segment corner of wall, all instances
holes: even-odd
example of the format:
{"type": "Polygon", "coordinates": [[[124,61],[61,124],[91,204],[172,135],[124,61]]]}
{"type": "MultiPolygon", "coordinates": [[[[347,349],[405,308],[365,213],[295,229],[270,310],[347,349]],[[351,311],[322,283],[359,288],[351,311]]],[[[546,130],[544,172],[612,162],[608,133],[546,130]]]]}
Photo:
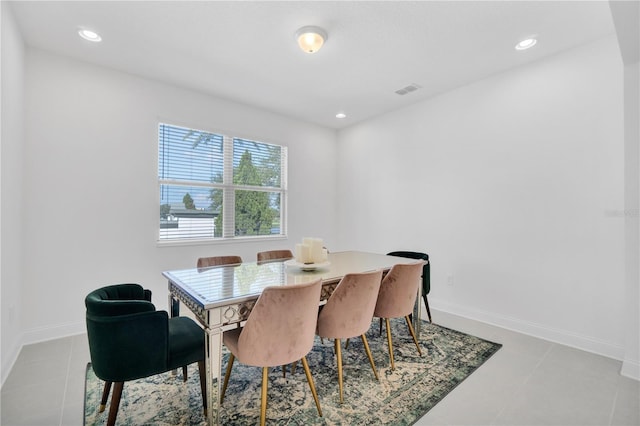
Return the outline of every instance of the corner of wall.
{"type": "Polygon", "coordinates": [[[622,366],[620,373],[623,376],[636,380],[640,381],[640,365],[637,361],[631,360],[624,360],[622,366]]]}
{"type": "Polygon", "coordinates": [[[25,49],[23,40],[11,9],[10,3],[3,1],[0,6],[0,44],[0,90],[2,94],[0,105],[0,150],[3,154],[0,158],[0,279],[1,348],[0,357],[1,379],[3,384],[22,347],[22,331],[20,317],[22,286],[22,218],[22,156],[24,141],[24,59],[25,49]]]}

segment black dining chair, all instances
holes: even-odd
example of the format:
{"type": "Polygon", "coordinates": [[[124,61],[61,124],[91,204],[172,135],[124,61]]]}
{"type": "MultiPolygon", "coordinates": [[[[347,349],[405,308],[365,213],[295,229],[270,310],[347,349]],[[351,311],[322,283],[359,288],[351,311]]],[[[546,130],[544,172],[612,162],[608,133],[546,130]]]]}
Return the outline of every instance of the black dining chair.
{"type": "Polygon", "coordinates": [[[100,288],[89,293],[85,298],[87,331],[92,367],[97,377],[105,382],[99,412],[103,412],[113,383],[115,383],[107,422],[108,426],[115,424],[123,388],[125,382],[166,372],[197,362],[199,368],[201,389],[205,414],[207,408],[205,358],[205,333],[192,319],[185,317],[169,318],[167,311],[157,311],[151,301],[151,292],[136,284],[118,284],[100,288]]]}
{"type": "Polygon", "coordinates": [[[432,323],[432,319],[431,315],[427,296],[430,291],[430,265],[429,258],[428,254],[420,252],[406,251],[394,251],[387,254],[391,256],[402,257],[414,259],[418,259],[426,261],[423,267],[422,272],[422,297],[424,302],[428,317],[429,322],[432,323]]]}

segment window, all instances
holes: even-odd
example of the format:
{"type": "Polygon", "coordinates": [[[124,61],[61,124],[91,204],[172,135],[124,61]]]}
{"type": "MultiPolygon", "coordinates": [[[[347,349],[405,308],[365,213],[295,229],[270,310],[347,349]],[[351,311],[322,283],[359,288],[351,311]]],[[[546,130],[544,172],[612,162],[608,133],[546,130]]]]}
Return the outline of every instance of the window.
{"type": "Polygon", "coordinates": [[[282,146],[166,124],[159,124],[159,158],[158,177],[160,197],[159,241],[183,241],[227,239],[237,237],[257,237],[286,234],[285,212],[286,188],[286,170],[287,148],[282,146]]]}

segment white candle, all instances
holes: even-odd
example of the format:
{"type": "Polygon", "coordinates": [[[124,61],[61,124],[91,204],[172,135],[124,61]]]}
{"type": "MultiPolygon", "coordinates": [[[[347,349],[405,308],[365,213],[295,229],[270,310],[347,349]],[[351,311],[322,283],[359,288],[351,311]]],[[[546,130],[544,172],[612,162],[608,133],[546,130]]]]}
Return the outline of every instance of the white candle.
{"type": "Polygon", "coordinates": [[[306,244],[302,244],[301,246],[300,253],[300,258],[298,261],[302,263],[306,263],[313,262],[311,258],[311,249],[310,245],[306,244]]]}
{"type": "Polygon", "coordinates": [[[322,245],[323,247],[322,239],[318,238],[313,238],[312,241],[311,250],[311,254],[312,260],[314,263],[318,263],[322,261],[322,245]]]}

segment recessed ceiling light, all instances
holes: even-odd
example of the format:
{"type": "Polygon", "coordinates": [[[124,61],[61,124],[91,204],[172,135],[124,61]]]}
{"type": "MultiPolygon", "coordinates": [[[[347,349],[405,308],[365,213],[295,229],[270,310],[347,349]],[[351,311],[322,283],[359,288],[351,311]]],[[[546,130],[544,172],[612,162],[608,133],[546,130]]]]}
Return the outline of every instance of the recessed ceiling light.
{"type": "Polygon", "coordinates": [[[79,35],[86,40],[93,42],[100,42],[102,39],[100,35],[95,32],[91,30],[85,29],[79,29],[78,32],[79,35]]]}
{"type": "Polygon", "coordinates": [[[528,38],[519,42],[515,47],[516,50],[524,50],[528,49],[532,47],[537,43],[537,39],[535,38],[528,38]]]}
{"type": "Polygon", "coordinates": [[[335,118],[342,119],[346,118],[346,114],[344,113],[337,113],[335,118]]]}

